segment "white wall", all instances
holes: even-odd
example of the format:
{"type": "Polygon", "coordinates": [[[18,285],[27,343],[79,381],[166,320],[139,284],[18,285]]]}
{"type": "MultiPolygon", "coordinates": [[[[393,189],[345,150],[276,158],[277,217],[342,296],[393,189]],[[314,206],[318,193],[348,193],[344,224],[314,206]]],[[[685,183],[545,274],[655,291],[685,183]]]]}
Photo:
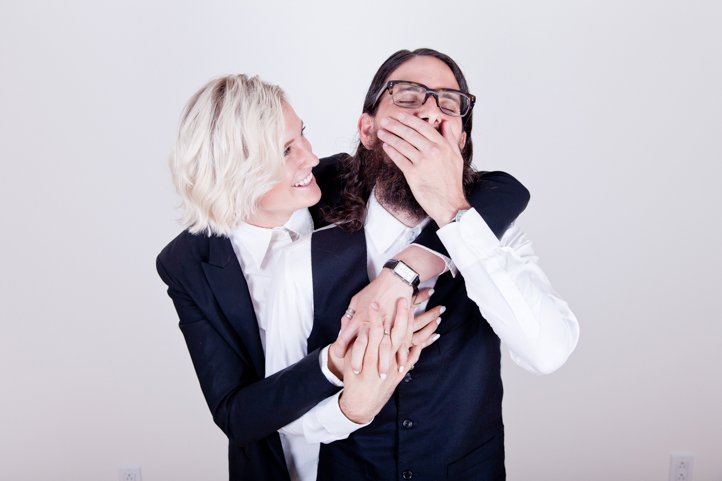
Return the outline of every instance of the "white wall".
{"type": "Polygon", "coordinates": [[[115,480],[120,464],[142,464],[144,481],[225,480],[225,442],[204,404],[171,304],[154,269],[154,255],[180,230],[165,161],[182,106],[194,90],[211,77],[232,72],[258,73],[286,88],[320,156],[350,149],[364,92],[376,67],[395,49],[431,46],[452,55],[462,66],[478,99],[475,115],[476,160],[480,168],[511,171],[533,191],[532,202],[520,221],[534,241],[547,273],[578,315],[582,329],[581,345],[565,367],[549,377],[535,377],[504,361],[509,480],[666,480],[670,452],[685,451],[695,454],[695,481],[722,481],[722,328],[716,302],[722,294],[719,213],[722,152],[722,7],[717,1],[627,0],[431,2],[301,2],[76,1],[4,1],[0,6],[0,202],[2,206],[0,380],[0,480],[115,480]]]}

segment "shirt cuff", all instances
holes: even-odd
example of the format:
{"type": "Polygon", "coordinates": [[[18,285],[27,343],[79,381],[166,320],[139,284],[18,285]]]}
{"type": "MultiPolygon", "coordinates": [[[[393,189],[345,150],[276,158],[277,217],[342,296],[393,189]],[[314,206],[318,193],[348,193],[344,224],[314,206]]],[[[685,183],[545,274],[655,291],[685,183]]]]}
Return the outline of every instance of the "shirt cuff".
{"type": "Polygon", "coordinates": [[[449,271],[454,278],[458,272],[458,269],[451,258],[448,257],[423,245],[415,243],[412,243],[413,246],[419,247],[435,255],[440,258],[444,261],[445,267],[443,272],[439,273],[439,275],[443,274],[449,271]]]}
{"type": "Polygon", "coordinates": [[[358,424],[348,419],[341,410],[339,403],[340,397],[343,391],[340,391],[334,395],[323,400],[316,406],[321,408],[317,410],[317,419],[326,431],[334,439],[344,439],[357,430],[371,423],[358,424]]]}
{"type": "Polygon", "coordinates": [[[330,345],[328,345],[322,349],[319,355],[319,361],[322,372],[328,381],[334,385],[339,387],[343,387],[343,383],[328,367],[328,356],[330,345]]]}
{"type": "Polygon", "coordinates": [[[489,258],[500,245],[499,240],[476,210],[472,208],[467,211],[458,222],[451,222],[438,230],[437,234],[447,249],[456,266],[462,270],[481,259],[489,258]]]}

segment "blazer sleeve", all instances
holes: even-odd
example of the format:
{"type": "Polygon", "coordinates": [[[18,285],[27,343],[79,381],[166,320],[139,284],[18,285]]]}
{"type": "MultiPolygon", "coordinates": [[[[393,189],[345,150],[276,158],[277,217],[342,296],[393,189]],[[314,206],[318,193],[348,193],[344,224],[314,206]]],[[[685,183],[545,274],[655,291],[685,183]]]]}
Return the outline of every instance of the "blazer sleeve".
{"type": "Polygon", "coordinates": [[[215,422],[232,441],[241,445],[256,441],[276,432],[280,428],[298,418],[322,400],[334,394],[339,388],[329,383],[321,372],[318,349],[308,354],[305,358],[268,378],[260,378],[240,343],[234,345],[217,331],[182,285],[173,278],[160,255],[156,262],[159,275],[168,286],[168,294],[173,301],[180,320],[179,325],[184,337],[204,395],[215,422]]]}
{"type": "MultiPolygon", "coordinates": [[[[472,207],[478,212],[497,237],[499,239],[519,215],[525,210],[530,198],[530,193],[522,183],[508,173],[497,171],[480,173],[477,179],[467,194],[467,199],[472,207]]],[[[445,256],[449,255],[446,249],[436,233],[439,228],[432,220],[413,242],[428,248],[445,256]]]]}

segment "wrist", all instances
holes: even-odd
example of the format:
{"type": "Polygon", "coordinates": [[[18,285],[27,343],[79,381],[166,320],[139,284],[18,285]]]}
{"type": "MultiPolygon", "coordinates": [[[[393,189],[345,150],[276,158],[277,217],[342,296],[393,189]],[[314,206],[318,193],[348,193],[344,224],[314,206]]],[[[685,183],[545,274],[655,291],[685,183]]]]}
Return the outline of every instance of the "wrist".
{"type": "Polygon", "coordinates": [[[446,262],[439,254],[435,254],[430,250],[418,245],[412,244],[395,256],[395,257],[408,265],[418,273],[421,282],[424,282],[433,277],[442,274],[446,269],[446,262]]]}
{"type": "Polygon", "coordinates": [[[450,203],[433,216],[432,217],[440,228],[454,221],[459,212],[467,210],[471,208],[471,204],[464,198],[457,201],[450,203]]]}
{"type": "Polygon", "coordinates": [[[398,259],[389,259],[384,265],[383,267],[391,272],[403,282],[412,288],[412,294],[415,295],[418,293],[418,288],[420,281],[420,276],[413,268],[404,262],[398,259]]]}
{"type": "Polygon", "coordinates": [[[392,281],[390,281],[407,295],[410,297],[413,293],[413,289],[412,286],[405,282],[400,278],[390,269],[386,268],[382,268],[380,273],[377,278],[382,278],[395,279],[392,281]]]}
{"type": "Polygon", "coordinates": [[[342,391],[339,396],[338,401],[340,410],[345,417],[352,422],[357,424],[364,425],[369,424],[373,420],[373,416],[367,413],[360,413],[354,412],[354,409],[350,406],[348,404],[344,398],[345,391],[342,391]]]}

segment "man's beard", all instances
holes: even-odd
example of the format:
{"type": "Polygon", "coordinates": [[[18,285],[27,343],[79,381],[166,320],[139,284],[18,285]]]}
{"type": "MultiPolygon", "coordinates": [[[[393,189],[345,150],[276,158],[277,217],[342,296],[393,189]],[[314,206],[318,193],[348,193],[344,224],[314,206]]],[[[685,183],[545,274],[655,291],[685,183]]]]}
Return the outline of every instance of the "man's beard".
{"type": "Polygon", "coordinates": [[[383,150],[377,138],[372,149],[366,149],[362,167],[365,176],[376,189],[375,193],[381,205],[388,209],[392,209],[418,219],[423,219],[427,215],[415,198],[402,172],[383,150]]]}

